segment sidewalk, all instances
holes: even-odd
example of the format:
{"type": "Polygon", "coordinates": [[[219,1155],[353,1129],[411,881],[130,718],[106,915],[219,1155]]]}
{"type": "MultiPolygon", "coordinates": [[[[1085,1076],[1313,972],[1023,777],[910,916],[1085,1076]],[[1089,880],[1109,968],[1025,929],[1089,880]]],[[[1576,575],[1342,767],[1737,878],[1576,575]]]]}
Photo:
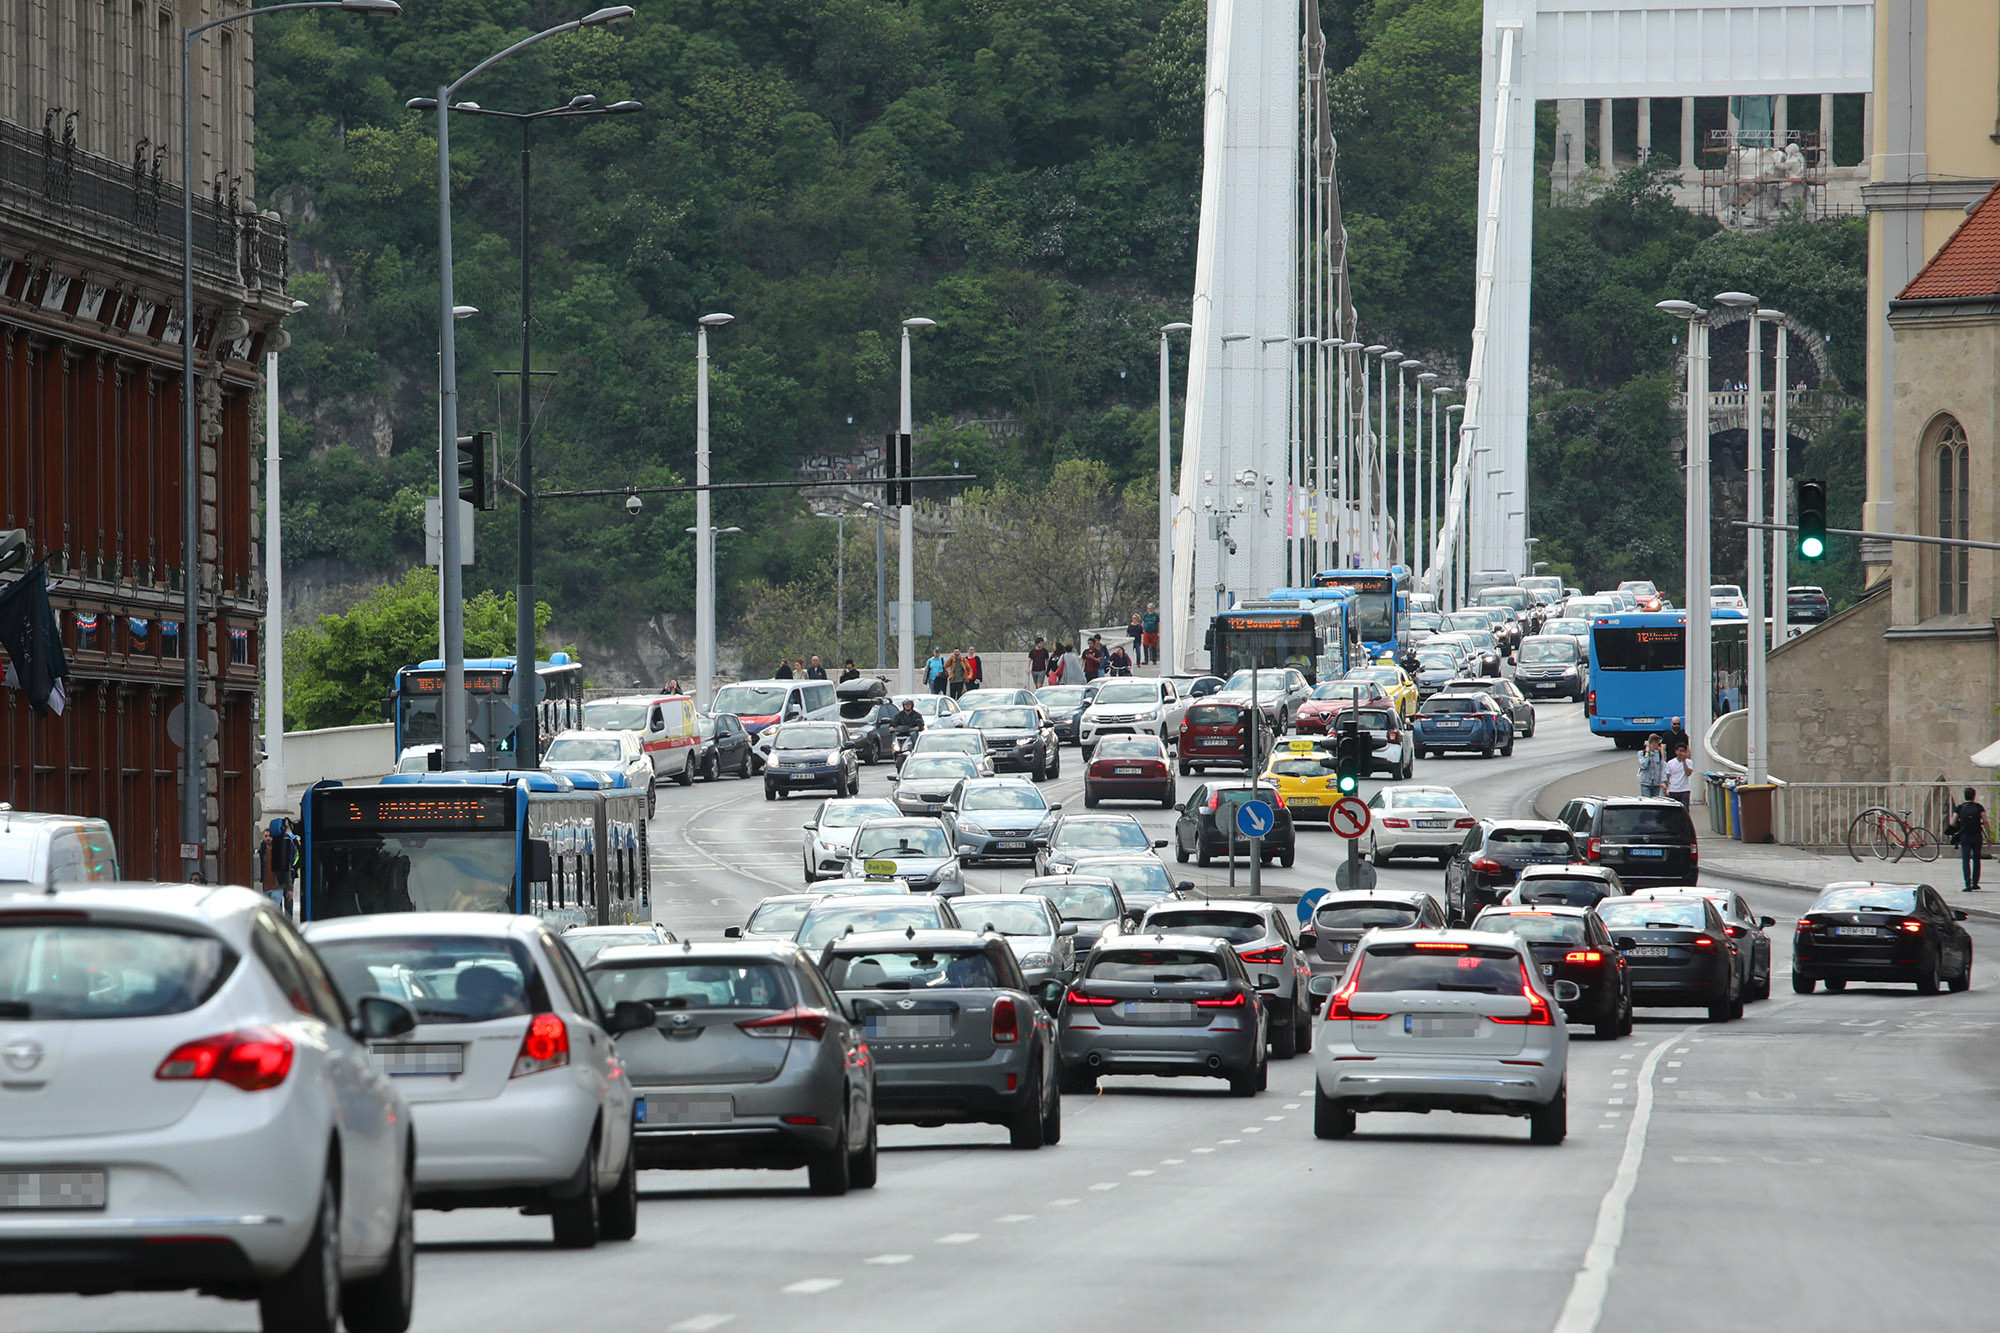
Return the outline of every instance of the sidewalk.
{"type": "MultiPolygon", "coordinates": [[[[1826,852],[1777,844],[1747,844],[1709,832],[1705,810],[1695,807],[1702,869],[1750,883],[1815,893],[1828,884],[1841,881],[1921,882],[1938,889],[1949,902],[1980,920],[2000,921],[2000,870],[1994,874],[1992,886],[1976,897],[1961,890],[1962,879],[1955,850],[1929,864],[1912,861],[1891,864],[1872,860],[1857,862],[1844,852],[1826,852]],[[1991,892],[1995,905],[1984,906],[1984,896],[1991,892]]],[[[1581,794],[1637,796],[1636,756],[1626,756],[1562,778],[1540,789],[1534,797],[1537,815],[1552,819],[1566,801],[1581,794]]]]}

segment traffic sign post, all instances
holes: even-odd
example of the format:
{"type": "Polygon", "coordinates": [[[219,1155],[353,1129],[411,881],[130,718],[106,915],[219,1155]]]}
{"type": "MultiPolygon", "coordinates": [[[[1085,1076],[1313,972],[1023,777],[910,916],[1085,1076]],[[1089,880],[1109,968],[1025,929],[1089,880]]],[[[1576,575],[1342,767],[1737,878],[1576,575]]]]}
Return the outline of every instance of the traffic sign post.
{"type": "Polygon", "coordinates": [[[1318,887],[1306,891],[1301,896],[1295,910],[1299,923],[1302,928],[1309,923],[1319,902],[1329,894],[1329,890],[1324,887],[1318,887]]]}
{"type": "Polygon", "coordinates": [[[1274,827],[1275,813],[1271,804],[1261,799],[1252,798],[1239,806],[1235,821],[1238,832],[1248,839],[1250,846],[1250,887],[1253,898],[1261,895],[1262,840],[1274,827]]]}
{"type": "MultiPolygon", "coordinates": [[[[1366,860],[1350,852],[1350,858],[1338,866],[1336,873],[1336,888],[1342,891],[1374,889],[1377,883],[1377,876],[1374,866],[1366,860]]],[[[1358,845],[1350,843],[1351,848],[1358,845]]]]}
{"type": "Polygon", "coordinates": [[[1330,808],[1328,817],[1331,829],[1347,841],[1347,860],[1338,869],[1336,883],[1343,890],[1357,888],[1367,889],[1375,887],[1374,867],[1361,859],[1359,838],[1370,826],[1371,814],[1366,804],[1356,796],[1344,796],[1330,808]]]}

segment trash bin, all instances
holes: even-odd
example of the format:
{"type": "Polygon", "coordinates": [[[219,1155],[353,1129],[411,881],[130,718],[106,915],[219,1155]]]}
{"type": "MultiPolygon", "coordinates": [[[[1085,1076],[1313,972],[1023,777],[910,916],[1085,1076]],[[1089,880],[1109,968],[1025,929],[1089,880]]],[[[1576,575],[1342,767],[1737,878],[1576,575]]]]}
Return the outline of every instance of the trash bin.
{"type": "Polygon", "coordinates": [[[1736,814],[1736,837],[1746,843],[1769,843],[1773,841],[1773,800],[1774,784],[1746,784],[1738,785],[1735,796],[1736,814]]]}
{"type": "Polygon", "coordinates": [[[1706,802],[1712,833],[1718,836],[1728,836],[1728,803],[1723,774],[1711,771],[1704,774],[1707,789],[1706,802]]]}
{"type": "Polygon", "coordinates": [[[1723,826],[1721,831],[1724,837],[1736,838],[1740,825],[1740,810],[1736,797],[1736,790],[1740,780],[1732,775],[1724,775],[1721,780],[1720,801],[1720,809],[1723,826]]]}

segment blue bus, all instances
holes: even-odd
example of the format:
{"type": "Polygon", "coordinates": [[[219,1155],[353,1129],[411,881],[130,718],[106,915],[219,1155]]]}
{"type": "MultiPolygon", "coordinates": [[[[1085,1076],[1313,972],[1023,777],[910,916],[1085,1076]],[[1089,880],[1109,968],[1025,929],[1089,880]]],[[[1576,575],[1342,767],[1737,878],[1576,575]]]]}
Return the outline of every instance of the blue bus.
{"type": "Polygon", "coordinates": [[[1312,581],[1316,588],[1345,588],[1353,590],[1356,596],[1352,620],[1354,630],[1371,660],[1396,653],[1407,612],[1406,592],[1410,579],[1406,567],[1395,566],[1387,569],[1363,570],[1329,569],[1315,574],[1312,581]]]}
{"type": "Polygon", "coordinates": [[[1354,598],[1341,590],[1318,589],[1305,596],[1291,596],[1293,590],[1282,590],[1269,598],[1250,601],[1214,615],[1207,637],[1211,673],[1227,679],[1239,670],[1296,667],[1312,682],[1336,679],[1358,660],[1361,648],[1353,633],[1351,613],[1354,598]]]}
{"type": "MultiPolygon", "coordinates": [[[[1590,691],[1586,698],[1586,713],[1592,733],[1609,737],[1621,749],[1640,749],[1647,735],[1668,730],[1674,718],[1686,714],[1686,612],[1617,612],[1592,617],[1589,647],[1590,691]]],[[[1716,611],[1711,621],[1711,658],[1718,713],[1739,698],[1747,649],[1747,621],[1738,613],[1716,611]]]]}
{"type": "Polygon", "coordinates": [[[503,771],[395,774],[371,784],[317,783],[306,794],[301,811],[300,914],[303,921],[394,911],[477,911],[535,915],[559,931],[573,925],[629,923],[650,918],[650,868],[646,824],[647,792],[627,786],[623,777],[576,770],[503,771]]]}
{"type": "MultiPolygon", "coordinates": [[[[467,659],[465,666],[466,717],[470,740],[484,745],[488,754],[512,751],[515,657],[467,659]]],[[[442,743],[441,715],[445,674],[443,660],[433,659],[397,670],[392,693],[386,701],[394,725],[397,756],[414,746],[442,743]]],[[[545,738],[581,723],[584,690],[583,665],[566,653],[557,652],[548,661],[537,663],[540,734],[545,738]]]]}

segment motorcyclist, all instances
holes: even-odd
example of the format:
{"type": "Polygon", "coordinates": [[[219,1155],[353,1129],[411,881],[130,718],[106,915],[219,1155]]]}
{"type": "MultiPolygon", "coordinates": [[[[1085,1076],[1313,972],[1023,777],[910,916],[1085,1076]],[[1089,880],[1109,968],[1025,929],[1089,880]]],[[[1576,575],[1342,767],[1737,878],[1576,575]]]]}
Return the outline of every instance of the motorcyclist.
{"type": "Polygon", "coordinates": [[[925,730],[925,721],[921,712],[915,708],[914,699],[906,699],[892,720],[892,727],[900,739],[925,730]]]}

